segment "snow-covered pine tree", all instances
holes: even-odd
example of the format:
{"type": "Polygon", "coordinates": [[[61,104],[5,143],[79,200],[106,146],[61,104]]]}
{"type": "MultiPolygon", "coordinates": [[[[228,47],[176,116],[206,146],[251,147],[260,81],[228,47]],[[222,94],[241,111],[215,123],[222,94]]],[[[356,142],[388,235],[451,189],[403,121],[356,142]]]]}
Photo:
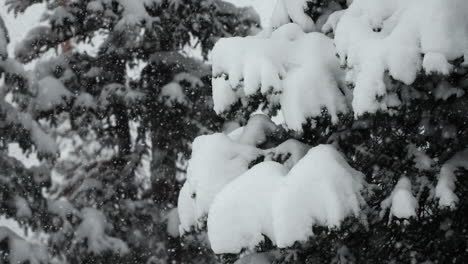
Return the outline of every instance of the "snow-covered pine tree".
{"type": "Polygon", "coordinates": [[[468,129],[467,115],[468,61],[468,2],[463,0],[396,1],[386,0],[321,1],[317,0],[277,0],[269,26],[254,37],[223,38],[217,42],[212,52],[214,111],[232,120],[249,120],[237,130],[198,137],[194,142],[186,181],[179,194],[178,207],[181,222],[180,229],[186,234],[207,232],[212,250],[228,263],[242,257],[237,263],[465,263],[468,259],[467,209],[468,129]]]}
{"type": "MultiPolygon", "coordinates": [[[[0,19],[0,169],[0,218],[13,218],[25,229],[40,232],[47,232],[53,229],[52,215],[48,213],[48,201],[42,194],[43,189],[50,187],[51,182],[50,175],[50,161],[54,160],[58,150],[54,141],[43,129],[39,122],[35,120],[34,105],[35,101],[34,97],[37,87],[20,63],[9,57],[7,46],[9,42],[8,31],[1,16],[0,19]],[[43,165],[27,168],[17,159],[9,155],[8,150],[10,144],[17,144],[26,152],[36,152],[43,165]]],[[[0,226],[0,263],[48,263],[48,256],[46,246],[32,243],[27,241],[6,226],[0,226]]]]}
{"type": "MultiPolygon", "coordinates": [[[[52,219],[54,228],[47,231],[49,253],[55,261],[69,263],[205,263],[213,261],[212,254],[201,254],[198,243],[206,241],[203,236],[193,236],[194,242],[181,244],[178,239],[178,217],[175,205],[185,167],[184,163],[190,152],[190,144],[197,135],[220,129],[222,120],[213,113],[210,92],[210,68],[200,59],[195,59],[186,55],[183,49],[198,48],[205,58],[218,37],[245,36],[260,23],[256,14],[249,8],[239,9],[228,3],[218,0],[87,0],[69,1],[7,0],[7,5],[11,12],[21,13],[34,4],[47,1],[43,24],[33,28],[15,49],[15,58],[25,64],[39,58],[29,76],[36,89],[33,95],[32,120],[39,120],[51,130],[60,144],[61,155],[52,170],[62,178],[48,193],[47,209],[52,219]],[[66,40],[74,46],[70,51],[59,51],[53,55],[49,51],[57,48],[66,40]],[[87,52],[83,46],[97,41],[96,52],[87,52]],[[150,176],[150,182],[143,181],[150,176]]],[[[19,189],[12,188],[8,193],[17,193],[19,189]]]]}

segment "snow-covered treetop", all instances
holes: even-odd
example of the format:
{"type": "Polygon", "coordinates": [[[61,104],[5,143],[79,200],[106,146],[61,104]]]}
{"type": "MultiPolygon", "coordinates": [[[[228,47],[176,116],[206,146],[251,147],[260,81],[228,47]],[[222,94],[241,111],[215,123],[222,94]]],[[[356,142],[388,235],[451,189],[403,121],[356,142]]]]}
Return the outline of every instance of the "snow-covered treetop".
{"type": "MultiPolygon", "coordinates": [[[[218,41],[213,50],[213,95],[216,113],[228,112],[230,107],[240,100],[245,106],[253,95],[262,94],[268,106],[279,106],[284,114],[285,122],[290,129],[299,130],[307,118],[320,116],[325,108],[333,121],[337,122],[339,113],[353,112],[356,117],[369,113],[375,113],[399,106],[402,102],[395,98],[395,89],[389,86],[390,79],[398,81],[403,85],[410,85],[422,74],[434,74],[449,75],[454,67],[452,63],[455,59],[467,57],[468,43],[468,2],[461,0],[402,1],[384,0],[375,1],[365,0],[355,0],[345,9],[338,10],[330,14],[326,12],[314,22],[305,12],[308,0],[301,1],[278,1],[272,18],[271,27],[254,37],[242,38],[229,38],[218,41]],[[331,34],[333,39],[314,31],[319,30],[331,34]],[[321,29],[317,27],[322,22],[321,29]]],[[[330,1],[328,9],[337,9],[337,3],[330,1]]]]}
{"type": "MultiPolygon", "coordinates": [[[[202,50],[206,54],[216,40],[216,36],[230,36],[235,32],[249,32],[251,27],[259,23],[259,16],[250,8],[240,9],[229,3],[218,0],[201,1],[185,0],[181,1],[163,0],[144,0],[138,1],[116,0],[94,0],[92,1],[65,1],[48,5],[48,11],[44,13],[44,18],[50,21],[50,25],[42,25],[32,29],[27,36],[15,49],[15,56],[23,62],[27,62],[38,57],[46,51],[71,38],[78,37],[77,42],[91,40],[97,32],[109,34],[101,47],[101,52],[113,52],[119,54],[119,56],[130,55],[132,51],[137,58],[156,51],[169,51],[182,48],[194,38],[201,43],[202,50]]],[[[9,9],[17,13],[24,12],[30,5],[44,1],[40,0],[29,1],[11,0],[7,2],[9,9]]]]}
{"type": "Polygon", "coordinates": [[[359,216],[361,208],[365,203],[361,195],[364,184],[363,175],[349,166],[339,152],[332,145],[322,145],[312,148],[295,140],[289,140],[272,148],[260,149],[272,134],[278,134],[278,127],[264,115],[254,115],[249,121],[247,125],[236,130],[227,135],[220,133],[198,137],[193,144],[192,158],[189,163],[187,179],[179,195],[178,209],[181,222],[180,228],[181,234],[204,228],[206,222],[211,246],[215,253],[238,253],[245,249],[253,249],[264,241],[264,234],[277,247],[288,247],[299,241],[305,241],[313,234],[311,226],[338,227],[344,219],[350,216],[359,216]]]}
{"type": "MultiPolygon", "coordinates": [[[[7,46],[9,43],[8,31],[1,17],[0,18],[0,77],[3,81],[0,87],[0,123],[2,143],[14,142],[18,142],[23,150],[29,150],[34,147],[38,152],[40,157],[54,157],[57,153],[57,147],[51,137],[47,135],[35,119],[36,115],[34,112],[36,102],[33,94],[38,91],[36,89],[38,85],[35,78],[31,73],[26,71],[16,60],[8,57],[7,46]],[[20,129],[25,134],[17,133],[15,129],[20,129]],[[13,96],[11,100],[6,100],[7,95],[13,96]]],[[[43,103],[49,105],[53,102],[44,102],[45,97],[42,96],[43,103]]],[[[0,149],[7,145],[0,144],[0,149]]]]}
{"type": "MultiPolygon", "coordinates": [[[[302,255],[306,249],[323,255],[324,248],[346,242],[364,244],[367,249],[373,248],[373,241],[383,239],[390,241],[388,249],[401,246],[392,242],[411,237],[394,231],[412,224],[413,232],[440,216],[449,217],[449,209],[463,211],[466,204],[466,178],[457,177],[467,171],[467,139],[466,98],[468,68],[468,2],[463,0],[334,0],[326,1],[304,0],[277,0],[269,26],[255,36],[221,38],[212,50],[212,94],[216,113],[228,118],[239,114],[250,121],[228,134],[217,133],[195,139],[186,182],[179,196],[180,229],[182,234],[205,228],[205,221],[211,247],[215,253],[243,254],[253,252],[298,250],[302,255]],[[360,224],[369,234],[376,230],[370,243],[360,241],[360,224]],[[251,114],[259,112],[266,114],[263,119],[251,114]]],[[[289,262],[285,256],[277,263],[289,262]]],[[[358,255],[366,261],[366,252],[358,255]]],[[[412,241],[407,248],[421,242],[412,241]]]]}

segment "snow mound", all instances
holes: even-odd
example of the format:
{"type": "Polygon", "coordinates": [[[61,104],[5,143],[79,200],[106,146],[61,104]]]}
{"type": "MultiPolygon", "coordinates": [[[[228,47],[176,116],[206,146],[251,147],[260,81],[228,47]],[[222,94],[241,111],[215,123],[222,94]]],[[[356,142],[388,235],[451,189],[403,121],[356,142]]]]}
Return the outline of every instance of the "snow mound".
{"type": "Polygon", "coordinates": [[[188,101],[185,95],[182,87],[176,82],[170,82],[162,87],[161,92],[159,95],[159,101],[164,102],[165,106],[172,107],[178,104],[183,105],[187,105],[188,101]]]}
{"type": "Polygon", "coordinates": [[[418,207],[418,203],[416,199],[413,195],[411,189],[411,184],[410,180],[406,177],[401,177],[397,183],[395,187],[390,196],[381,203],[381,206],[384,210],[390,207],[390,219],[394,216],[397,218],[401,218],[408,219],[416,216],[416,210],[418,207]]]}
{"type": "Polygon", "coordinates": [[[232,89],[228,81],[221,77],[217,78],[212,78],[212,94],[214,106],[213,108],[216,113],[220,114],[230,109],[231,106],[236,103],[239,99],[244,97],[245,95],[242,89],[232,89]]]}
{"type": "Polygon", "coordinates": [[[94,254],[99,254],[105,251],[112,251],[123,255],[129,252],[128,247],[125,242],[117,238],[111,237],[104,233],[107,227],[108,228],[110,224],[107,222],[106,218],[102,212],[96,209],[92,208],[82,208],[81,213],[82,221],[78,227],[75,232],[76,238],[79,241],[86,241],[88,247],[88,251],[94,254]]]}
{"type": "Polygon", "coordinates": [[[424,69],[426,73],[449,74],[452,68],[448,61],[464,56],[468,49],[468,2],[464,0],[414,0],[410,1],[402,0],[354,0],[346,11],[331,16],[323,29],[328,30],[336,25],[334,32],[336,48],[343,65],[348,66],[354,77],[350,80],[355,86],[352,106],[356,116],[368,112],[373,113],[379,110],[386,110],[388,106],[384,100],[380,101],[375,97],[384,97],[387,93],[384,81],[384,76],[387,71],[391,77],[408,85],[413,83],[420,70],[424,69]],[[421,54],[425,54],[423,60],[421,54]]]}
{"type": "Polygon", "coordinates": [[[310,148],[310,146],[299,141],[294,139],[289,139],[276,147],[265,151],[266,152],[265,156],[265,160],[274,160],[279,161],[285,166],[290,169],[302,159],[306,154],[310,148]]]}
{"type": "Polygon", "coordinates": [[[435,196],[439,201],[439,205],[442,207],[449,207],[454,208],[459,200],[458,196],[454,193],[456,186],[456,177],[455,173],[458,168],[463,168],[468,170],[468,148],[462,151],[457,153],[442,166],[439,175],[438,183],[437,183],[435,191],[435,196]]]}
{"type": "Polygon", "coordinates": [[[210,135],[197,137],[194,142],[192,148],[192,156],[187,169],[187,180],[179,196],[179,212],[181,223],[181,232],[189,231],[195,224],[202,225],[201,219],[206,216],[213,200],[218,192],[228,183],[248,170],[248,164],[262,153],[259,149],[246,145],[235,142],[226,135],[221,133],[217,133],[210,135]]]}
{"type": "Polygon", "coordinates": [[[240,143],[253,146],[257,146],[260,145],[266,141],[268,136],[271,136],[279,127],[267,116],[263,114],[256,114],[251,116],[246,126],[242,130],[240,136],[237,141],[240,143]]]}
{"type": "Polygon", "coordinates": [[[196,209],[196,205],[191,186],[187,183],[185,183],[179,192],[178,200],[177,204],[178,208],[177,209],[178,211],[180,224],[179,225],[179,234],[183,235],[186,232],[190,231],[197,223],[196,209]]]}
{"type": "Polygon", "coordinates": [[[274,244],[275,238],[273,227],[272,204],[272,200],[282,181],[287,173],[287,168],[278,163],[269,161],[258,164],[227,185],[216,197],[210,209],[208,217],[208,234],[211,246],[215,253],[238,253],[245,248],[254,249],[260,242],[264,241],[263,235],[266,235],[274,244]]]}
{"type": "Polygon", "coordinates": [[[340,67],[332,40],[320,33],[304,33],[297,24],[286,24],[275,30],[268,38],[260,36],[242,38],[238,37],[221,39],[216,44],[212,52],[213,68],[213,89],[214,109],[218,113],[228,110],[230,106],[241,98],[260,92],[265,95],[274,94],[279,96],[269,96],[269,103],[273,105],[280,104],[287,127],[296,130],[302,130],[302,124],[306,122],[307,118],[321,115],[323,108],[327,109],[332,118],[332,121],[337,122],[339,113],[346,113],[349,109],[343,89],[347,89],[344,84],[344,74],[340,67]]]}
{"type": "Polygon", "coordinates": [[[64,105],[67,100],[72,96],[72,93],[65,88],[61,81],[53,77],[48,76],[38,81],[38,92],[37,96],[35,100],[36,105],[36,109],[43,111],[50,110],[59,105],[64,105]]]}
{"type": "MultiPolygon", "coordinates": [[[[214,253],[238,253],[245,249],[252,250],[267,239],[279,247],[289,247],[297,241],[306,241],[313,233],[311,228],[315,225],[329,227],[338,227],[347,216],[357,216],[364,201],[360,193],[365,183],[362,174],[350,167],[338,151],[331,145],[320,145],[314,148],[295,140],[288,140],[274,148],[262,150],[235,141],[227,135],[221,133],[199,137],[194,141],[192,158],[189,162],[187,180],[179,193],[178,208],[180,220],[179,230],[181,234],[203,227],[206,216],[208,235],[214,253]],[[248,169],[250,162],[263,155],[265,160],[248,169]]],[[[244,132],[259,127],[247,125],[234,131],[237,136],[233,137],[240,141],[244,132]]],[[[262,117],[258,115],[256,124],[269,124],[262,117]]]]}
{"type": "Polygon", "coordinates": [[[165,217],[167,221],[167,229],[166,227],[167,232],[170,236],[174,238],[179,237],[179,230],[180,222],[177,208],[174,208],[170,210],[169,211],[165,216],[165,217]]]}
{"type": "Polygon", "coordinates": [[[6,255],[2,254],[2,260],[7,260],[8,258],[8,263],[19,263],[42,264],[49,263],[47,248],[42,245],[38,244],[34,244],[27,241],[22,238],[8,228],[0,226],[0,242],[6,241],[10,250],[6,255]]]}
{"type": "Polygon", "coordinates": [[[311,149],[291,170],[287,176],[284,184],[279,190],[273,202],[273,222],[277,246],[282,247],[292,246],[297,241],[305,241],[313,234],[312,227],[316,225],[330,227],[338,227],[346,217],[359,214],[361,205],[363,201],[360,192],[364,185],[363,175],[351,167],[337,150],[330,145],[320,145],[311,149]]]}
{"type": "Polygon", "coordinates": [[[277,0],[272,16],[270,20],[270,26],[275,29],[283,25],[288,23],[292,20],[296,24],[297,24],[301,27],[303,31],[308,32],[316,31],[316,27],[314,21],[307,15],[304,12],[307,6],[307,2],[311,0],[277,0]]]}

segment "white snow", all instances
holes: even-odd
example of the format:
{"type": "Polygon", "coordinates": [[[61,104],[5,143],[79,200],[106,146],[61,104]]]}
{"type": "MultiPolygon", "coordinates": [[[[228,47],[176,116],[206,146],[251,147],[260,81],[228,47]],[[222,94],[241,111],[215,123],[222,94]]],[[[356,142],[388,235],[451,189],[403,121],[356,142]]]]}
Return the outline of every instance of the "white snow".
{"type": "Polygon", "coordinates": [[[163,101],[166,106],[171,107],[175,106],[177,104],[184,105],[188,104],[188,100],[185,95],[182,88],[179,83],[175,82],[170,82],[162,87],[159,96],[159,101],[163,101]]]}
{"type": "Polygon", "coordinates": [[[246,256],[244,256],[237,260],[234,264],[270,264],[272,263],[272,259],[270,255],[267,253],[254,253],[246,256]]]}
{"type": "Polygon", "coordinates": [[[35,99],[36,105],[36,109],[43,111],[50,110],[59,105],[63,105],[73,94],[65,88],[61,81],[51,76],[47,76],[38,82],[38,93],[35,99]]]}
{"type": "Polygon", "coordinates": [[[439,201],[439,205],[442,207],[446,207],[455,208],[455,207],[459,200],[458,196],[454,192],[456,188],[456,177],[455,173],[458,168],[468,169],[468,149],[463,150],[463,151],[456,153],[453,157],[443,164],[440,171],[438,180],[435,191],[435,196],[439,201]]]}
{"type": "Polygon", "coordinates": [[[32,216],[32,212],[30,208],[29,207],[27,200],[22,197],[18,195],[17,194],[14,198],[14,205],[16,209],[16,217],[21,218],[29,218],[32,216]]]}
{"type": "Polygon", "coordinates": [[[337,16],[330,16],[328,25],[323,29],[328,30],[336,23],[335,35],[335,44],[342,63],[347,65],[354,75],[352,82],[355,86],[353,104],[353,110],[357,116],[367,112],[373,113],[379,110],[386,110],[387,106],[384,102],[377,101],[375,96],[386,96],[386,86],[383,80],[386,70],[395,79],[407,84],[412,84],[422,67],[428,73],[449,74],[452,67],[447,61],[463,56],[468,47],[468,19],[465,15],[468,11],[468,2],[463,0],[431,0],[427,1],[419,0],[408,1],[402,0],[355,0],[343,14],[338,14],[340,20],[336,24],[337,16]],[[425,55],[421,62],[421,54],[425,55]]]}
{"type": "Polygon", "coordinates": [[[226,135],[221,133],[197,137],[193,143],[192,150],[192,156],[187,169],[187,179],[179,196],[179,212],[181,224],[181,232],[186,231],[190,231],[193,226],[203,226],[202,218],[205,217],[208,212],[213,200],[218,192],[228,183],[246,171],[250,162],[260,155],[261,151],[253,147],[235,142],[226,135]],[[185,211],[187,207],[189,211],[185,211]]]}
{"type": "Polygon", "coordinates": [[[276,147],[271,149],[265,150],[266,155],[265,156],[265,160],[277,160],[279,159],[284,161],[283,165],[289,169],[295,166],[306,154],[311,147],[310,146],[299,141],[294,139],[288,139],[276,147]]]}
{"type": "Polygon", "coordinates": [[[451,73],[453,68],[453,67],[447,60],[443,54],[439,53],[430,52],[426,54],[425,55],[423,61],[423,68],[426,74],[433,74],[431,73],[447,75],[451,73]]]}
{"type": "Polygon", "coordinates": [[[166,229],[168,234],[172,237],[179,237],[179,230],[180,222],[178,212],[178,208],[174,208],[170,210],[169,211],[166,216],[167,222],[167,227],[166,229]]]}
{"type": "Polygon", "coordinates": [[[266,141],[268,136],[274,135],[272,134],[277,131],[278,128],[276,124],[272,122],[270,118],[263,114],[256,114],[251,116],[248,122],[244,128],[243,126],[242,132],[239,137],[236,141],[240,143],[252,146],[256,146],[260,145],[266,141]]]}
{"type": "MultiPolygon", "coordinates": [[[[313,235],[312,227],[316,225],[332,228],[337,227],[347,216],[358,216],[360,209],[364,202],[360,192],[365,183],[362,174],[350,167],[338,151],[330,145],[320,145],[309,150],[307,145],[291,140],[284,143],[273,149],[265,150],[264,153],[291,153],[291,162],[285,165],[272,161],[264,161],[247,170],[244,166],[242,175],[233,178],[229,181],[224,180],[211,194],[212,204],[204,208],[209,208],[207,223],[208,234],[211,246],[215,253],[238,253],[245,249],[253,250],[267,237],[279,247],[287,247],[292,245],[297,241],[304,241],[313,235]]],[[[197,210],[201,188],[197,188],[195,199],[189,200],[193,181],[187,180],[179,197],[179,214],[181,218],[180,230],[188,232],[200,215],[197,210]]],[[[205,158],[198,166],[203,166],[205,171],[212,169],[229,173],[231,162],[219,165],[205,158]]],[[[205,185],[213,185],[213,178],[205,180],[205,185]]],[[[222,147],[222,142],[217,142],[218,149],[222,147]]],[[[194,164],[195,154],[189,164],[194,164]]]]}
{"type": "Polygon", "coordinates": [[[115,29],[119,31],[122,30],[129,29],[134,26],[144,21],[147,23],[151,23],[152,21],[151,17],[147,12],[145,6],[146,3],[154,2],[155,3],[161,4],[161,0],[153,0],[135,1],[119,0],[118,2],[123,8],[123,13],[122,17],[115,26],[115,29]]]}
{"type": "Polygon", "coordinates": [[[270,97],[270,105],[280,104],[285,121],[288,127],[295,130],[302,130],[302,125],[308,118],[320,115],[325,107],[335,123],[338,119],[337,114],[348,112],[348,106],[345,95],[344,74],[335,55],[333,41],[321,33],[313,33],[305,34],[297,24],[285,24],[276,30],[268,37],[259,36],[242,38],[237,37],[222,39],[217,42],[212,52],[213,66],[213,96],[216,112],[220,113],[226,110],[240,98],[260,92],[264,94],[279,94],[279,101],[274,97],[270,97]]]}
{"type": "Polygon", "coordinates": [[[423,150],[418,148],[415,144],[411,144],[409,145],[408,146],[408,155],[415,163],[415,167],[419,170],[421,171],[430,170],[435,163],[435,161],[428,156],[423,150]]]}
{"type": "Polygon", "coordinates": [[[326,32],[333,30],[335,38],[332,40],[319,33],[306,33],[314,30],[315,24],[304,12],[305,0],[279,0],[276,5],[271,24],[274,31],[265,31],[256,36],[243,38],[235,37],[218,40],[213,50],[213,96],[217,114],[227,110],[230,106],[241,98],[260,92],[264,95],[281,93],[279,102],[272,98],[270,104],[280,104],[288,127],[299,131],[306,118],[320,115],[323,108],[327,109],[332,118],[336,122],[338,113],[345,113],[349,110],[345,98],[352,101],[352,109],[356,116],[369,112],[385,111],[390,107],[398,106],[399,102],[394,95],[388,93],[385,79],[387,75],[407,85],[412,84],[422,69],[428,74],[449,74],[453,67],[448,61],[464,56],[468,48],[468,2],[463,0],[414,0],[410,1],[396,0],[357,0],[352,2],[348,9],[338,11],[328,16],[328,20],[321,29],[326,32]],[[352,96],[343,83],[345,71],[349,83],[354,85],[352,96]],[[338,54],[342,64],[347,70],[340,70],[335,54],[338,54]]]}
{"type": "Polygon", "coordinates": [[[179,234],[183,235],[183,234],[192,230],[197,224],[196,205],[191,186],[187,183],[185,183],[179,192],[178,200],[177,204],[178,208],[178,212],[180,224],[178,228],[179,228],[179,234]]]}
{"type": "Polygon", "coordinates": [[[275,244],[275,236],[273,228],[272,202],[273,198],[287,173],[287,168],[278,163],[269,161],[258,164],[228,184],[216,197],[209,212],[208,219],[208,234],[211,246],[215,253],[239,253],[243,248],[254,249],[260,242],[264,241],[264,234],[275,244]]]}
{"type": "Polygon", "coordinates": [[[99,1],[90,1],[87,5],[86,10],[92,12],[100,12],[104,11],[104,8],[101,2],[99,1]]]}
{"type": "Polygon", "coordinates": [[[393,216],[397,218],[408,219],[416,216],[416,211],[418,207],[418,203],[416,199],[412,193],[410,180],[405,176],[400,178],[393,190],[390,196],[381,203],[382,210],[384,210],[390,207],[390,220],[393,216]]]}
{"type": "Polygon", "coordinates": [[[363,175],[351,167],[337,150],[332,145],[320,145],[311,149],[291,170],[287,176],[284,184],[279,190],[273,202],[273,223],[275,232],[276,242],[279,247],[286,247],[291,246],[297,241],[306,241],[313,233],[312,227],[316,225],[328,227],[339,227],[341,222],[348,216],[358,216],[363,200],[360,193],[364,185],[363,175]]]}
{"type": "Polygon", "coordinates": [[[0,241],[7,240],[8,244],[10,250],[6,256],[8,259],[9,263],[23,263],[27,262],[31,264],[36,264],[49,263],[47,248],[41,244],[37,244],[31,243],[25,240],[6,227],[0,226],[0,241]]]}
{"type": "Polygon", "coordinates": [[[88,93],[84,92],[81,92],[76,98],[74,103],[74,107],[80,107],[92,109],[96,109],[97,108],[97,104],[96,101],[92,95],[88,93]]]}
{"type": "Polygon", "coordinates": [[[212,95],[214,103],[214,107],[213,108],[216,113],[220,114],[230,109],[231,106],[244,96],[243,90],[239,89],[233,90],[230,85],[228,81],[221,77],[219,78],[212,78],[212,95]]]}
{"type": "Polygon", "coordinates": [[[281,26],[290,22],[290,20],[301,27],[304,32],[311,32],[316,30],[315,24],[313,20],[309,16],[304,13],[306,7],[306,2],[311,0],[277,0],[270,22],[270,26],[275,29],[281,26]]]}
{"type": "Polygon", "coordinates": [[[15,108],[7,103],[2,104],[0,100],[0,107],[2,107],[6,110],[7,116],[6,120],[12,123],[17,123],[30,132],[32,141],[33,141],[39,153],[42,154],[54,155],[58,152],[58,148],[53,138],[52,138],[47,134],[45,133],[37,122],[33,120],[30,114],[22,112],[18,112],[15,108]]]}
{"type": "Polygon", "coordinates": [[[47,202],[47,208],[50,212],[60,216],[64,218],[68,216],[69,215],[74,214],[78,215],[78,212],[68,200],[62,198],[60,199],[48,199],[47,202]]]}
{"type": "Polygon", "coordinates": [[[434,96],[436,100],[446,100],[451,97],[454,96],[458,98],[459,97],[463,96],[466,92],[464,90],[460,88],[454,87],[449,83],[445,80],[443,80],[438,84],[433,93],[434,96]]]}
{"type": "Polygon", "coordinates": [[[112,237],[108,236],[105,232],[107,227],[111,224],[107,222],[106,218],[102,212],[96,209],[92,208],[82,208],[81,213],[82,221],[78,227],[75,232],[76,240],[79,241],[86,241],[88,247],[88,251],[95,254],[99,254],[105,251],[109,250],[122,255],[127,253],[129,251],[128,247],[125,242],[117,238],[112,237]]]}

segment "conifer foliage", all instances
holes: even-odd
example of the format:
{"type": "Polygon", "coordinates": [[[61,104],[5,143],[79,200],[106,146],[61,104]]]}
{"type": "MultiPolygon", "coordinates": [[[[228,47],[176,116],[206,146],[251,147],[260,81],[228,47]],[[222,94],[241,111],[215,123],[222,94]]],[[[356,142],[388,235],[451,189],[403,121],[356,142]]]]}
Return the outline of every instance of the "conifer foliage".
{"type": "Polygon", "coordinates": [[[284,263],[463,263],[467,261],[467,189],[466,173],[468,166],[467,108],[468,48],[468,2],[461,0],[398,1],[386,0],[321,1],[317,0],[278,0],[268,26],[255,36],[221,38],[213,48],[212,91],[215,111],[221,116],[245,124],[236,130],[199,137],[194,141],[186,181],[179,195],[178,206],[182,231],[187,234],[207,232],[211,248],[226,263],[284,263]]]}
{"type": "Polygon", "coordinates": [[[222,119],[214,114],[210,92],[210,67],[203,61],[219,37],[244,36],[259,26],[258,16],[249,8],[240,9],[229,3],[217,0],[71,0],[51,1],[7,0],[6,9],[19,16],[32,5],[45,2],[44,23],[32,28],[14,50],[14,54],[7,54],[8,32],[0,19],[0,209],[0,215],[9,218],[15,218],[25,229],[43,235],[42,243],[31,243],[6,227],[0,227],[0,263],[209,263],[214,260],[212,254],[201,254],[200,245],[207,242],[203,236],[194,236],[192,242],[180,243],[176,205],[177,196],[184,176],[192,140],[198,135],[221,129],[222,119]],[[8,145],[16,142],[27,152],[37,153],[43,166],[27,168],[8,154],[8,145]],[[200,50],[204,58],[194,58],[183,51],[194,48],[200,50]],[[65,41],[71,49],[59,49],[65,41]],[[23,64],[33,65],[32,70],[25,70],[23,64]]]}

